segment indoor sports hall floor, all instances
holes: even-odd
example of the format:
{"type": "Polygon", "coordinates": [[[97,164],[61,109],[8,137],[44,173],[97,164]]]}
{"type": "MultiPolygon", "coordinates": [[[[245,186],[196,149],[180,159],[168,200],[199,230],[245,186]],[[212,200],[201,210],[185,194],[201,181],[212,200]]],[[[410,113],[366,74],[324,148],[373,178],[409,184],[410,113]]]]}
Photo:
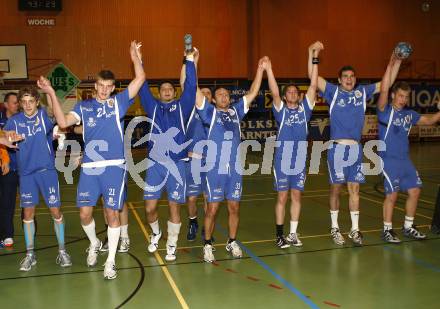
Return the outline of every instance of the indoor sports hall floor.
{"type": "MultiPolygon", "coordinates": [[[[245,176],[239,235],[245,257],[234,261],[225,251],[227,220],[225,208],[221,209],[214,234],[216,241],[216,264],[202,263],[200,234],[195,242],[187,242],[186,209],[181,210],[183,219],[177,262],[164,263],[165,240],[161,240],[159,254],[150,254],[145,250],[150,229],[145,227],[142,192],[132,181],[129,185],[129,211],[131,247],[129,253],[117,255],[118,276],[116,280],[104,281],[102,271],[106,256],[100,256],[97,268],[87,268],[85,261],[88,243],[81,228],[75,203],[76,185],[65,185],[61,176],[63,209],[66,221],[67,248],[73,259],[73,267],[62,269],[56,265],[57,245],[47,207],[40,206],[37,212],[38,225],[37,244],[37,266],[27,273],[19,272],[18,265],[23,256],[24,242],[20,225],[20,210],[16,209],[16,243],[12,250],[0,249],[0,284],[1,308],[270,308],[438,308],[438,286],[440,275],[440,236],[428,232],[440,177],[440,144],[436,143],[411,144],[411,157],[419,170],[424,184],[415,223],[429,236],[426,241],[412,241],[403,237],[400,230],[403,220],[404,194],[396,205],[393,225],[404,242],[398,245],[385,244],[380,238],[382,223],[382,182],[378,176],[368,177],[366,184],[361,186],[361,210],[360,225],[364,235],[364,247],[353,247],[349,240],[343,248],[333,244],[329,236],[328,186],[325,161],[321,162],[321,174],[308,176],[299,228],[304,246],[300,248],[278,249],[274,243],[274,222],[273,207],[276,195],[272,188],[272,175],[245,176]]],[[[345,233],[350,227],[346,192],[341,199],[340,226],[345,233]]],[[[100,239],[105,237],[101,206],[94,212],[100,239]]],[[[168,209],[163,199],[160,203],[161,227],[165,229],[168,209]]]]}

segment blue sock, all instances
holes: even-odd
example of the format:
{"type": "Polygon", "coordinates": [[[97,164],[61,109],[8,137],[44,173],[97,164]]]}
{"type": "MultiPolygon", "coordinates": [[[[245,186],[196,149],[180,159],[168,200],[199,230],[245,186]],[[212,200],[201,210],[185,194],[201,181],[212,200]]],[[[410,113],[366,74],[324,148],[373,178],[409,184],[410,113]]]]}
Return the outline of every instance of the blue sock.
{"type": "Polygon", "coordinates": [[[26,249],[28,252],[29,253],[33,253],[34,245],[35,229],[35,225],[34,220],[30,220],[30,221],[23,220],[23,228],[25,237],[26,249]]]}
{"type": "Polygon", "coordinates": [[[54,228],[58,242],[59,246],[59,250],[65,250],[65,246],[64,233],[65,225],[63,220],[63,216],[62,216],[58,219],[53,218],[54,222],[54,228]]]}

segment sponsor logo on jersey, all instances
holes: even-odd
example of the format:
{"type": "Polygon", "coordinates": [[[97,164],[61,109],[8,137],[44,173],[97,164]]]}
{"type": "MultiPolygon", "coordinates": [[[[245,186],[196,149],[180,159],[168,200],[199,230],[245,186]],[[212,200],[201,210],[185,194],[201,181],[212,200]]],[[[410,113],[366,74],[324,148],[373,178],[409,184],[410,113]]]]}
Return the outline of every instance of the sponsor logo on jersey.
{"type": "Polygon", "coordinates": [[[93,117],[89,117],[87,122],[87,126],[90,127],[95,127],[96,125],[96,123],[93,117]]]}
{"type": "Polygon", "coordinates": [[[235,115],[235,111],[232,109],[228,109],[228,112],[230,116],[234,116],[235,115]]]}
{"type": "Polygon", "coordinates": [[[108,200],[107,204],[110,206],[114,207],[116,205],[113,197],[109,197],[108,200]]]}
{"type": "Polygon", "coordinates": [[[345,107],[346,105],[344,99],[341,98],[337,104],[338,106],[345,107]]]}
{"type": "Polygon", "coordinates": [[[356,98],[358,98],[362,97],[362,92],[360,90],[356,90],[354,93],[356,98]]]}
{"type": "Polygon", "coordinates": [[[54,204],[58,202],[58,200],[56,196],[52,194],[52,195],[49,196],[48,201],[49,204],[54,204]]]}
{"type": "Polygon", "coordinates": [[[79,197],[90,197],[90,192],[80,192],[79,195],[79,197]]]}
{"type": "Polygon", "coordinates": [[[173,104],[170,109],[169,111],[171,112],[176,110],[177,106],[176,104],[173,104]]]}
{"type": "Polygon", "coordinates": [[[109,98],[111,99],[107,100],[107,105],[112,108],[113,108],[115,104],[115,100],[113,98],[109,98]]]}

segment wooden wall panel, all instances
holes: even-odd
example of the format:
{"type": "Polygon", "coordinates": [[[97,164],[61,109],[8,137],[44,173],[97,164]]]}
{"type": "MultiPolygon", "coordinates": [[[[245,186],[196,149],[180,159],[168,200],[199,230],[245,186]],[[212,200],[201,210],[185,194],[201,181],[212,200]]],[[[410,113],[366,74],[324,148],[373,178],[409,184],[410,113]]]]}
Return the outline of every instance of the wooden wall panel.
{"type": "MultiPolygon", "coordinates": [[[[382,74],[392,49],[398,41],[410,41],[415,49],[413,57],[405,70],[406,77],[423,77],[423,66],[417,63],[434,64],[435,77],[439,78],[440,64],[437,60],[440,54],[440,2],[429,0],[246,0],[171,0],[160,2],[153,0],[63,0],[63,11],[57,14],[18,12],[16,0],[0,0],[0,44],[27,43],[30,59],[60,59],[80,78],[87,79],[103,68],[111,68],[120,79],[131,78],[132,71],[128,54],[128,44],[133,38],[143,42],[145,68],[149,78],[177,78],[180,70],[184,33],[193,33],[194,43],[201,51],[199,74],[200,78],[240,78],[253,77],[258,58],[266,54],[271,57],[276,76],[282,78],[306,78],[307,45],[318,39],[324,42],[326,48],[322,55],[321,75],[333,78],[341,65],[350,64],[356,67],[359,77],[379,78],[382,74]],[[28,27],[25,19],[32,16],[52,16],[56,18],[56,27],[28,27]],[[431,4],[430,12],[421,12],[421,5],[425,1],[431,4]]],[[[40,66],[46,62],[33,60],[29,67],[40,66]]],[[[29,72],[34,75],[46,72],[49,67],[29,72]]]]}
{"type": "MultiPolygon", "coordinates": [[[[196,1],[170,0],[161,2],[153,0],[138,1],[122,0],[89,0],[63,1],[63,11],[55,16],[57,23],[55,27],[30,27],[25,24],[28,16],[50,16],[46,14],[25,13],[17,11],[17,3],[13,0],[0,0],[0,44],[26,43],[28,47],[28,57],[32,59],[39,58],[61,59],[76,75],[83,79],[93,75],[102,68],[111,68],[119,78],[129,78],[132,73],[128,51],[130,40],[137,39],[143,42],[144,60],[145,68],[149,78],[178,78],[183,52],[183,37],[185,33],[192,33],[195,46],[201,50],[200,67],[200,77],[247,77],[247,53],[246,0],[217,1],[213,0],[200,0],[196,1]]],[[[43,61],[31,61],[30,66],[40,65],[43,61]]]]}

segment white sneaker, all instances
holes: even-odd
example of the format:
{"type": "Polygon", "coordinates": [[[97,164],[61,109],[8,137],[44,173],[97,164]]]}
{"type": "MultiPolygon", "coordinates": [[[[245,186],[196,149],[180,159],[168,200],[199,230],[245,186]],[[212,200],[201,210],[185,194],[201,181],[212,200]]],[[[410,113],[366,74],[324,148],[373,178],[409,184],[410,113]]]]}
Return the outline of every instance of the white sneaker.
{"type": "Polygon", "coordinates": [[[60,265],[62,267],[68,267],[72,265],[71,258],[69,254],[64,250],[60,251],[56,259],[56,264],[60,265]]]}
{"type": "Polygon", "coordinates": [[[21,260],[20,265],[20,271],[30,271],[33,265],[34,266],[35,266],[37,262],[36,259],[35,254],[31,253],[29,253],[21,260]]]}
{"type": "Polygon", "coordinates": [[[171,262],[176,260],[176,252],[177,248],[176,245],[170,245],[168,244],[166,245],[167,253],[165,257],[165,260],[171,262]]]}
{"type": "Polygon", "coordinates": [[[157,251],[158,247],[158,243],[162,235],[162,233],[160,230],[159,234],[154,234],[153,232],[150,236],[150,243],[148,246],[148,251],[151,253],[153,253],[157,251]]]}
{"type": "Polygon", "coordinates": [[[234,241],[232,242],[227,244],[226,246],[226,250],[231,253],[234,258],[241,258],[242,256],[242,251],[240,247],[236,241],[234,241]]]}
{"type": "Polygon", "coordinates": [[[301,247],[303,245],[301,241],[298,236],[300,235],[297,233],[289,233],[286,238],[286,241],[290,244],[297,247],[301,247]]]}
{"type": "Polygon", "coordinates": [[[343,245],[345,244],[345,240],[339,229],[340,228],[331,228],[330,232],[332,240],[333,240],[335,244],[339,245],[343,245]]]}
{"type": "Polygon", "coordinates": [[[7,247],[12,247],[14,243],[13,238],[5,238],[4,241],[4,246],[7,247]]]}
{"type": "Polygon", "coordinates": [[[102,266],[104,266],[104,270],[103,275],[104,275],[104,279],[111,280],[116,278],[117,277],[117,273],[115,263],[114,261],[108,261],[102,266]]]}
{"type": "Polygon", "coordinates": [[[87,248],[86,252],[88,252],[87,261],[87,265],[88,267],[92,267],[96,266],[97,263],[98,253],[102,246],[102,243],[99,239],[98,242],[96,245],[90,244],[89,248],[87,248]]]}
{"type": "Polygon", "coordinates": [[[212,245],[208,244],[205,244],[203,248],[203,257],[205,262],[210,263],[214,262],[215,260],[215,258],[213,254],[213,249],[212,245]]]}
{"type": "Polygon", "coordinates": [[[118,251],[120,253],[125,253],[129,251],[130,245],[130,239],[127,237],[121,237],[118,251]]]}

